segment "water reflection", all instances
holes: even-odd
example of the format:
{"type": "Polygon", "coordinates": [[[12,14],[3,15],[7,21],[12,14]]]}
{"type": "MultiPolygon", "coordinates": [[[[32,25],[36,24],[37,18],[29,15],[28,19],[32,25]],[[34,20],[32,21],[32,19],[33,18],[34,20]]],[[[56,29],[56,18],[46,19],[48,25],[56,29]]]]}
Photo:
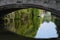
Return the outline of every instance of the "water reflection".
{"type": "MultiPolygon", "coordinates": [[[[7,15],[5,15],[4,20],[5,21],[4,24],[6,29],[10,31],[14,32],[18,34],[26,37],[39,38],[47,38],[58,37],[57,31],[56,28],[57,27],[56,22],[56,17],[51,15],[51,12],[45,12],[45,10],[43,10],[35,8],[30,8],[26,9],[18,10],[17,11],[10,13],[7,15]]],[[[59,21],[58,20],[58,22],[59,22],[59,21]]]]}

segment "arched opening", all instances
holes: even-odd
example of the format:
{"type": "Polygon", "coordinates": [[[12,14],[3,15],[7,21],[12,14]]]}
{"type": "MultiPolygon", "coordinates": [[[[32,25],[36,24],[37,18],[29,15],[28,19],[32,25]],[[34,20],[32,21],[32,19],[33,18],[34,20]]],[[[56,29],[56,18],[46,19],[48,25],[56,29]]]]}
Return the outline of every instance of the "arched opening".
{"type": "MultiPolygon", "coordinates": [[[[14,10],[12,11],[11,12],[9,11],[7,12],[7,10],[5,11],[6,12],[6,14],[4,14],[3,19],[4,19],[4,25],[5,27],[4,28],[10,31],[18,34],[23,36],[26,36],[26,37],[32,37],[33,38],[36,35],[37,31],[40,26],[39,25],[42,24],[42,22],[44,21],[44,18],[42,18],[42,16],[41,16],[42,14],[46,14],[45,12],[47,11],[49,12],[48,10],[43,10],[38,8],[25,8],[25,9],[20,9],[20,10],[18,10],[16,9],[16,11],[14,10]],[[22,31],[24,31],[23,33],[22,31]]],[[[52,20],[51,21],[53,21],[56,25],[57,28],[59,26],[59,21],[60,21],[59,16],[54,15],[54,12],[51,12],[51,17],[52,17],[52,20]]],[[[2,14],[1,14],[2,15],[2,14]]],[[[48,14],[47,14],[48,15],[48,14]]],[[[51,29],[52,30],[52,29],[51,29]]],[[[57,32],[58,32],[58,31],[57,32]]]]}

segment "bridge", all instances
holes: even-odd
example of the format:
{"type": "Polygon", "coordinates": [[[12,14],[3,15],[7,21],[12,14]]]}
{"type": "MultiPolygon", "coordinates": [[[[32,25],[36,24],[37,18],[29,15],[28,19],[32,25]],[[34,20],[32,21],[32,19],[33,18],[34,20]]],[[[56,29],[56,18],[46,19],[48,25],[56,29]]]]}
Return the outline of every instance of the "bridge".
{"type": "Polygon", "coordinates": [[[4,14],[2,13],[4,9],[5,13],[4,11],[5,14],[13,11],[16,10],[24,8],[28,8],[33,7],[42,9],[47,10],[53,12],[55,13],[53,14],[60,16],[60,12],[59,14],[60,10],[60,1],[58,0],[0,0],[0,11],[2,11],[0,15],[4,14]],[[8,12],[5,11],[8,10],[8,12]]]}
{"type": "MultiPolygon", "coordinates": [[[[39,8],[39,9],[44,9],[44,10],[47,10],[53,12],[52,14],[60,18],[60,0],[0,0],[0,17],[2,17],[7,14],[13,11],[18,10],[18,9],[23,9],[23,8],[31,8],[32,7],[32,8],[39,8]]],[[[10,33],[8,33],[10,35],[10,33]]],[[[7,39],[7,38],[4,38],[7,39]]],[[[5,36],[7,35],[7,34],[5,36]]],[[[2,23],[3,24],[3,23],[2,23]]],[[[3,35],[3,34],[2,35],[3,35]]],[[[2,36],[1,36],[2,37],[2,36]]],[[[4,37],[4,36],[3,37],[4,37]]],[[[8,37],[8,36],[7,36],[8,37]]],[[[10,37],[10,36],[9,37],[10,37]]],[[[11,36],[12,37],[12,36],[11,36]]],[[[14,37],[14,36],[13,37],[14,37]]],[[[3,39],[3,38],[2,38],[3,39]]],[[[14,39],[13,40],[14,40],[14,39]]],[[[18,39],[17,40],[18,40],[18,39]]]]}

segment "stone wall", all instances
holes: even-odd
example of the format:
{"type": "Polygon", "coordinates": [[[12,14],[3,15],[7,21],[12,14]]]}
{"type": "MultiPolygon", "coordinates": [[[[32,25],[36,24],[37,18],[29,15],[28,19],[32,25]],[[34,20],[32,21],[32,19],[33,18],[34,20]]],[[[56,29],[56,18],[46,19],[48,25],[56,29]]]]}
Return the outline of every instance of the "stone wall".
{"type": "MultiPolygon", "coordinates": [[[[39,6],[42,6],[47,8],[52,8],[52,9],[59,10],[60,11],[60,6],[59,6],[60,2],[59,3],[56,2],[56,0],[0,0],[0,6],[3,6],[3,5],[9,5],[9,4],[13,4],[16,5],[16,6],[11,6],[14,7],[14,8],[18,6],[16,4],[18,4],[22,6],[23,4],[39,5],[39,6]],[[22,4],[22,5],[21,4],[22,4]]],[[[8,7],[11,8],[11,7],[8,7]]],[[[1,8],[2,8],[2,7],[1,8]]]]}

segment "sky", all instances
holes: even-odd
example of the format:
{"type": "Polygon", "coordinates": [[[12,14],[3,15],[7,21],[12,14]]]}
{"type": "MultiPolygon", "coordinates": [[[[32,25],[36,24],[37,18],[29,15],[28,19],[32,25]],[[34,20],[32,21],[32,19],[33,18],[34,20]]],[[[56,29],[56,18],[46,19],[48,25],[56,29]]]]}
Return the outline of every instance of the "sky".
{"type": "Polygon", "coordinates": [[[56,24],[55,26],[54,22],[50,21],[51,22],[46,22],[46,21],[42,23],[39,28],[36,34],[35,38],[54,38],[58,37],[57,31],[56,28],[56,24]]]}

